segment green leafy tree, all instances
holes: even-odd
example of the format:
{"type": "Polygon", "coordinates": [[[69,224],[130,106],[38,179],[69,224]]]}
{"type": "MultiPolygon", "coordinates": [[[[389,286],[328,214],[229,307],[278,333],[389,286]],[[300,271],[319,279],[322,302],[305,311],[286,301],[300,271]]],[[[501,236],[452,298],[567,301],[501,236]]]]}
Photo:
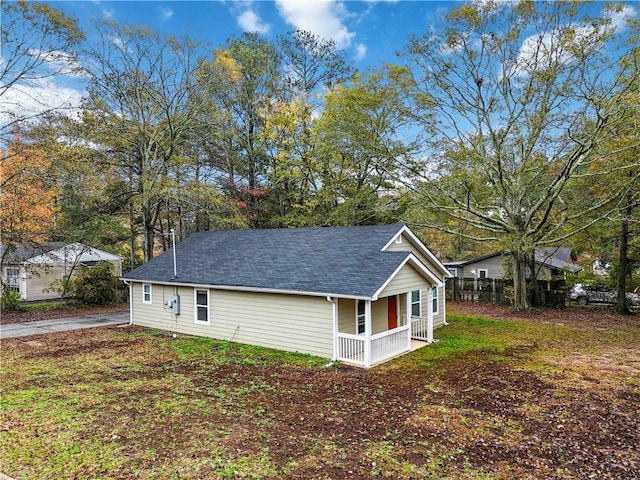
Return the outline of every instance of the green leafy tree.
{"type": "Polygon", "coordinates": [[[411,39],[408,50],[414,69],[417,88],[414,98],[414,115],[425,127],[426,144],[432,162],[418,161],[413,167],[413,174],[423,180],[412,184],[419,192],[429,226],[477,240],[498,242],[512,257],[516,309],[528,308],[526,269],[536,247],[557,244],[590,224],[578,220],[604,207],[606,198],[589,205],[567,205],[562,197],[576,176],[588,168],[595,148],[610,131],[610,125],[621,116],[611,98],[632,88],[632,81],[615,74],[620,62],[636,46],[619,43],[623,27],[616,21],[624,11],[621,5],[602,4],[601,16],[593,16],[593,4],[560,1],[556,2],[519,1],[515,2],[479,2],[462,5],[449,13],[440,29],[411,39]],[[469,234],[455,229],[451,222],[438,222],[427,213],[434,210],[473,228],[469,234]],[[566,231],[569,224],[577,225],[575,229],[566,231]]]}
{"type": "Polygon", "coordinates": [[[323,215],[332,223],[345,224],[367,224],[390,220],[388,214],[397,207],[399,200],[397,196],[397,180],[401,174],[401,168],[416,151],[418,144],[417,139],[411,139],[411,118],[408,114],[407,102],[408,94],[414,85],[407,69],[389,65],[363,75],[355,75],[350,84],[337,86],[326,95],[325,107],[315,129],[317,140],[318,167],[322,188],[323,215]]]}

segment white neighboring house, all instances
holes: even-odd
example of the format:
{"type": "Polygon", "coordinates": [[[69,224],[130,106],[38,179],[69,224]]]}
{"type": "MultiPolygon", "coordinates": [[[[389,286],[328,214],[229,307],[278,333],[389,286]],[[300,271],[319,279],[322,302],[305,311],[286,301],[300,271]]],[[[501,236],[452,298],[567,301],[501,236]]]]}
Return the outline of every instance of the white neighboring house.
{"type": "Polygon", "coordinates": [[[91,268],[101,261],[106,261],[112,264],[114,275],[118,276],[122,275],[122,258],[111,253],[76,242],[68,244],[60,242],[47,242],[40,244],[20,244],[10,249],[5,252],[4,246],[0,246],[0,254],[3,258],[1,274],[2,282],[7,284],[9,288],[19,292],[21,297],[27,301],[36,301],[60,298],[60,293],[51,287],[57,282],[91,268]]]}

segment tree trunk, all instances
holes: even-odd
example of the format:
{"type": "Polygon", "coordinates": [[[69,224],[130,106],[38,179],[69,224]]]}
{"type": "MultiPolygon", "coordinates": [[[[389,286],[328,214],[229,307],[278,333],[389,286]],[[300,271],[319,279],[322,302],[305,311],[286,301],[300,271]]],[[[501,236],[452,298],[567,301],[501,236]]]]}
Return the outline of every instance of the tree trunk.
{"type": "Polygon", "coordinates": [[[621,225],[619,239],[619,263],[617,271],[617,298],[615,308],[616,313],[624,315],[631,313],[627,307],[626,290],[626,281],[629,268],[628,255],[628,242],[630,234],[629,227],[629,219],[632,210],[631,199],[629,199],[629,204],[624,210],[624,216],[621,225]]]}
{"type": "Polygon", "coordinates": [[[530,308],[527,292],[526,273],[526,255],[519,252],[512,252],[513,268],[514,300],[513,307],[517,310],[526,310],[530,308]]]}

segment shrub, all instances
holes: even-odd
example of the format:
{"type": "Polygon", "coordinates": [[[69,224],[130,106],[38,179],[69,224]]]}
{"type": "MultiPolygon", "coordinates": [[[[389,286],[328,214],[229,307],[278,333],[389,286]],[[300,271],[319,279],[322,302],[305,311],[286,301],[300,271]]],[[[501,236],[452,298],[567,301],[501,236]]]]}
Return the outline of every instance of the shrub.
{"type": "Polygon", "coordinates": [[[89,305],[104,305],[116,302],[116,291],[117,279],[113,274],[111,268],[111,264],[107,262],[100,262],[94,267],[79,275],[71,281],[72,285],[71,289],[73,298],[81,303],[89,305]]]}
{"type": "Polygon", "coordinates": [[[20,311],[24,309],[25,302],[18,291],[11,289],[8,285],[3,283],[2,288],[0,300],[0,311],[4,313],[5,312],[11,312],[20,311]]]}

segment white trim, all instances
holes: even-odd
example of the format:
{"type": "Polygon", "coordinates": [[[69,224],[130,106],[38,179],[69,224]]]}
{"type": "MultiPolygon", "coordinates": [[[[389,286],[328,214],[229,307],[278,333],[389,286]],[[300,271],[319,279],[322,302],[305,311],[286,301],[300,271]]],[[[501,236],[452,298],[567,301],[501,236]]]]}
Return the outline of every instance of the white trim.
{"type": "Polygon", "coordinates": [[[394,241],[397,235],[401,235],[406,233],[411,243],[436,266],[441,273],[446,277],[450,277],[452,276],[448,270],[444,265],[424,244],[409,228],[408,226],[404,225],[395,236],[393,236],[389,242],[380,250],[385,252],[394,241]]]}
{"type": "Polygon", "coordinates": [[[152,287],[152,283],[142,283],[142,303],[145,304],[152,304],[152,293],[153,289],[152,287]],[[149,301],[145,300],[146,295],[145,288],[148,284],[149,288],[149,293],[148,291],[149,301]]]}
{"type": "Polygon", "coordinates": [[[405,259],[374,294],[372,300],[377,300],[382,292],[395,277],[405,265],[409,262],[425,277],[431,281],[432,285],[442,286],[444,283],[427,268],[420,261],[413,253],[407,251],[407,256],[405,259]]]}
{"type": "Polygon", "coordinates": [[[439,288],[434,286],[431,290],[431,309],[433,314],[437,314],[439,311],[439,301],[440,295],[439,288]],[[434,299],[435,301],[435,309],[434,306],[434,299]],[[434,296],[434,291],[435,293],[435,299],[434,296]]]}
{"type": "Polygon", "coordinates": [[[339,352],[339,340],[338,336],[339,330],[338,305],[338,300],[327,295],[326,300],[332,304],[332,315],[333,337],[333,350],[332,361],[337,361],[339,352]]]}
{"type": "Polygon", "coordinates": [[[365,342],[364,357],[364,363],[365,368],[371,368],[371,345],[372,323],[372,300],[365,300],[365,327],[364,338],[365,342]]]}
{"type": "Polygon", "coordinates": [[[211,310],[210,297],[210,289],[202,289],[194,288],[194,323],[200,325],[210,325],[210,314],[211,310]],[[204,307],[204,305],[199,305],[197,302],[198,292],[206,292],[207,300],[206,310],[207,312],[207,320],[205,321],[198,320],[198,308],[204,307]]]}
{"type": "Polygon", "coordinates": [[[417,291],[419,295],[419,298],[417,303],[419,307],[419,311],[417,316],[422,316],[422,291],[419,287],[418,289],[410,291],[409,294],[410,300],[409,304],[410,304],[409,316],[413,316],[413,292],[417,291]]]}
{"type": "Polygon", "coordinates": [[[176,287],[182,287],[208,289],[246,292],[267,293],[321,297],[325,297],[330,296],[336,298],[370,300],[374,297],[350,295],[345,295],[328,292],[315,292],[288,290],[284,290],[268,288],[234,286],[226,285],[201,284],[181,282],[161,281],[149,280],[133,279],[125,277],[119,277],[120,280],[135,283],[148,283],[176,287]]]}
{"type": "Polygon", "coordinates": [[[358,299],[360,300],[355,300],[355,331],[356,335],[364,335],[366,331],[366,300],[358,299]],[[364,310],[363,314],[362,314],[364,322],[364,332],[359,332],[360,320],[361,315],[360,315],[358,310],[360,302],[363,302],[364,310]]]}
{"type": "Polygon", "coordinates": [[[489,273],[488,269],[480,268],[478,268],[477,271],[477,278],[480,279],[485,279],[489,278],[489,273]],[[481,277],[480,274],[480,272],[485,272],[485,277],[481,277]]]}

